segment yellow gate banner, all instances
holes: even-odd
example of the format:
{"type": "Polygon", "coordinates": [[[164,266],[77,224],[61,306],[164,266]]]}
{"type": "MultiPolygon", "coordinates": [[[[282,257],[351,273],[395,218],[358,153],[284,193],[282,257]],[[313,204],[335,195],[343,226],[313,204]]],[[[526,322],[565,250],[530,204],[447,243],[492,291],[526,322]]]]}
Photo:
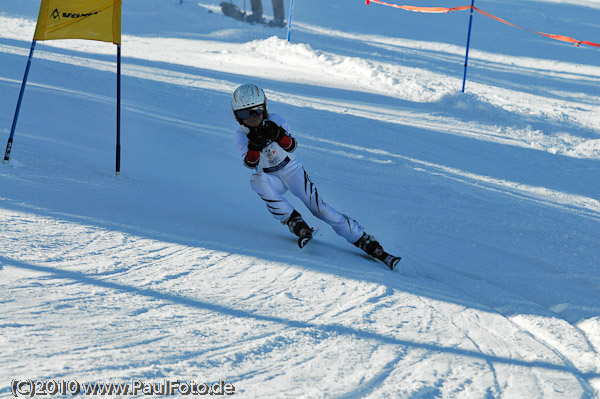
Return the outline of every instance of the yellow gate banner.
{"type": "Polygon", "coordinates": [[[34,36],[34,40],[77,39],[94,40],[121,44],[121,10],[122,0],[42,0],[34,36]]]}

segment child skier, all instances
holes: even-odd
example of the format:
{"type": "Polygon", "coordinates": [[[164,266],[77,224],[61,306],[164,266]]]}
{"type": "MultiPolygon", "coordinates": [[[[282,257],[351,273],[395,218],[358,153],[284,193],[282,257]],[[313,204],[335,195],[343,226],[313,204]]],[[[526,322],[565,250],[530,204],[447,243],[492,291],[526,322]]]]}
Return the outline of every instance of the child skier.
{"type": "Polygon", "coordinates": [[[262,89],[252,84],[246,84],[239,87],[234,91],[231,105],[234,115],[240,126],[235,135],[235,144],[242,158],[245,166],[256,170],[250,180],[251,187],[265,203],[269,211],[275,219],[288,226],[290,231],[299,237],[298,243],[301,248],[312,238],[313,229],[309,227],[300,214],[282,195],[289,191],[300,199],[314,216],[327,223],[341,236],[370,255],[382,261],[393,271],[400,259],[385,252],[377,240],[365,232],[363,226],[353,219],[341,213],[323,201],[302,165],[295,157],[293,153],[297,146],[297,142],[290,132],[288,124],[281,116],[267,111],[267,99],[262,89]]]}

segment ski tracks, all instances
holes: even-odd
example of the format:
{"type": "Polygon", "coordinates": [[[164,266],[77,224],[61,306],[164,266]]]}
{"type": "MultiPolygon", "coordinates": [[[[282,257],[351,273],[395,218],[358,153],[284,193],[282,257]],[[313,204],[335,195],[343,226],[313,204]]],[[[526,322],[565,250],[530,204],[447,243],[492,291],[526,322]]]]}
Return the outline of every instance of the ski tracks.
{"type": "MultiPolygon", "coordinates": [[[[32,335],[45,334],[46,349],[40,355],[76,363],[84,376],[118,377],[117,364],[146,379],[169,372],[185,376],[190,370],[216,380],[230,375],[244,393],[286,389],[285,394],[301,397],[389,397],[399,393],[407,397],[488,397],[519,392],[530,397],[561,397],[557,392],[582,390],[582,398],[594,396],[585,374],[598,371],[584,367],[565,351],[581,354],[587,343],[582,337],[567,337],[561,347],[553,335],[542,337],[542,320],[504,316],[444,283],[420,278],[408,278],[382,269],[373,269],[354,254],[342,255],[342,260],[355,259],[353,267],[340,268],[338,260],[320,265],[284,263],[262,258],[154,239],[39,214],[2,209],[0,215],[5,243],[1,257],[7,289],[7,313],[10,320],[20,314],[20,327],[9,327],[8,344],[32,335]],[[323,392],[309,387],[332,386],[325,381],[337,381],[338,390],[323,392]],[[85,365],[71,356],[87,359],[85,365]],[[57,322],[56,317],[67,321],[67,326],[57,322]],[[96,355],[84,354],[92,348],[96,355]]],[[[34,360],[16,363],[17,368],[34,369],[37,347],[21,349],[34,360]]],[[[39,373],[56,377],[60,372],[48,363],[39,373]]]]}
{"type": "MultiPolygon", "coordinates": [[[[473,335],[472,325],[478,325],[489,332],[487,338],[495,337],[494,342],[517,340],[520,344],[505,347],[504,357],[517,359],[527,359],[535,363],[542,359],[549,362],[549,370],[531,370],[532,381],[539,380],[531,394],[535,396],[535,391],[541,392],[544,397],[561,397],[560,393],[576,391],[580,386],[582,398],[594,398],[596,394],[594,388],[600,375],[600,356],[584,329],[577,325],[566,320],[558,314],[527,297],[521,296],[518,292],[496,284],[492,280],[457,270],[419,258],[417,263],[425,270],[435,268],[436,274],[431,270],[427,273],[429,277],[436,281],[462,293],[463,298],[468,298],[487,309],[485,313],[475,313],[476,321],[471,318],[460,323],[461,329],[481,353],[490,353],[499,354],[496,349],[491,349],[482,342],[482,337],[473,335]],[[488,313],[501,315],[506,326],[500,326],[488,320],[483,322],[478,319],[488,313]],[[535,340],[541,348],[537,356],[521,350],[537,345],[522,345],[523,340],[535,340]],[[566,372],[575,379],[569,382],[560,374],[566,372]],[[557,378],[551,379],[550,383],[544,381],[550,374],[557,374],[557,378]],[[519,304],[520,311],[516,311],[513,304],[519,304]],[[464,287],[479,287],[467,291],[464,287]],[[526,313],[522,313],[525,308],[530,310],[526,313]]],[[[496,384],[499,393],[506,384],[506,380],[501,384],[496,384]]],[[[490,362],[489,367],[494,371],[494,365],[490,362]]],[[[452,324],[457,325],[457,321],[453,318],[452,324]]],[[[465,313],[470,313],[471,309],[466,309],[465,313]]],[[[511,392],[504,390],[509,397],[511,392]]],[[[464,319],[464,314],[460,313],[460,317],[464,319]]],[[[588,320],[592,325],[594,320],[588,320]]]]}

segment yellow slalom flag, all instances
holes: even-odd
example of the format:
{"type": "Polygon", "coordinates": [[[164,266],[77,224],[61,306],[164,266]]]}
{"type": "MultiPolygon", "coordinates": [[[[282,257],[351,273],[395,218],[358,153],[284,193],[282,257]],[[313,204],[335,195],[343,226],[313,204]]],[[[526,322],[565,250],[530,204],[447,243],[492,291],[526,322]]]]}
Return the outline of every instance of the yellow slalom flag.
{"type": "Polygon", "coordinates": [[[121,10],[122,0],[42,0],[34,36],[34,40],[77,39],[94,40],[121,44],[121,10]]]}

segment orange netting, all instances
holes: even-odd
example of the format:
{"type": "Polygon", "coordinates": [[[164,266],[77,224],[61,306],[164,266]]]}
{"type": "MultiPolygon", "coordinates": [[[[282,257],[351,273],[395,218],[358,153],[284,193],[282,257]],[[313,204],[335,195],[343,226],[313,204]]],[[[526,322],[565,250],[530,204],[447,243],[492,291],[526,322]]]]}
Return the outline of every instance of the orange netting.
{"type": "Polygon", "coordinates": [[[372,2],[392,7],[414,12],[433,13],[448,13],[452,11],[462,11],[472,9],[488,17],[500,22],[517,28],[526,30],[552,39],[572,43],[577,46],[583,44],[596,47],[600,47],[600,44],[589,41],[581,41],[567,36],[554,34],[543,33],[514,24],[495,16],[476,7],[472,6],[462,6],[450,8],[442,7],[425,7],[405,5],[400,5],[389,3],[379,0],[366,0],[367,5],[372,2]]]}

